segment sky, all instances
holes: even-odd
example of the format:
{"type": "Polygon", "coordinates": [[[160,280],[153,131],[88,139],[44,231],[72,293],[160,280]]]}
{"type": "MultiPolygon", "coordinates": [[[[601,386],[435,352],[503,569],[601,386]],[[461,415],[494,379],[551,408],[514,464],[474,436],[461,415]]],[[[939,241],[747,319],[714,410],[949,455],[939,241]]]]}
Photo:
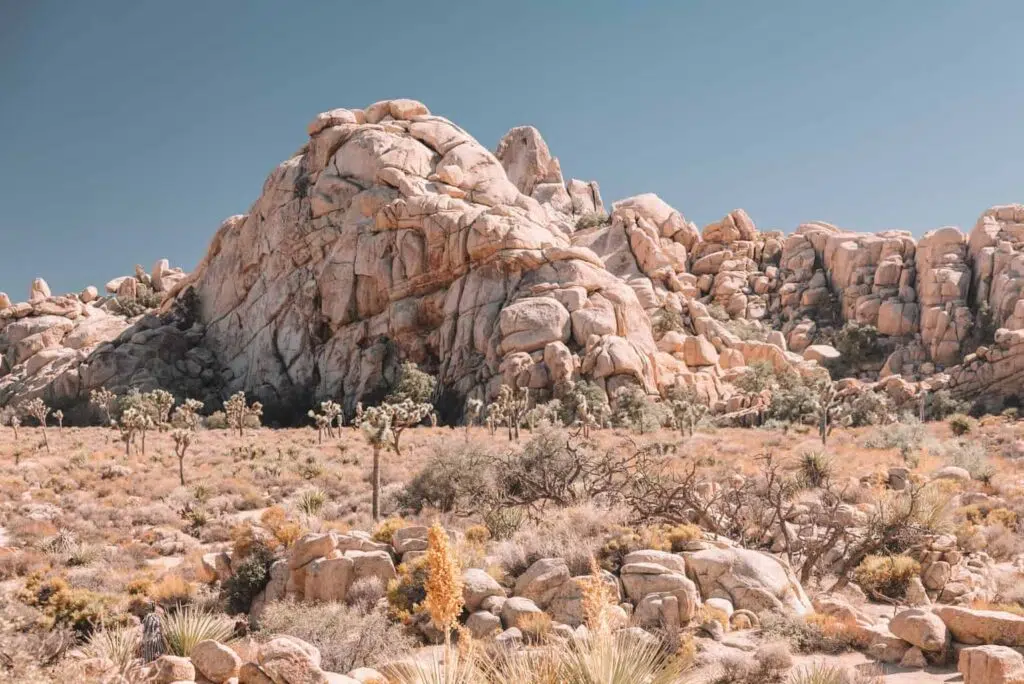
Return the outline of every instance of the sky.
{"type": "Polygon", "coordinates": [[[0,0],[0,289],[23,301],[34,277],[45,277],[55,293],[79,291],[165,257],[190,271],[198,262],[222,219],[249,209],[269,172],[304,143],[306,124],[320,111],[400,97],[414,98],[459,124],[492,150],[508,128],[529,123],[539,128],[568,177],[599,181],[606,203],[653,191],[701,227],[742,206],[762,229],[792,230],[806,220],[826,220],[852,230],[908,229],[918,235],[947,224],[969,229],[988,206],[1024,201],[1024,3],[1014,0],[862,0],[850,3],[803,0],[549,1],[423,1],[97,0],[90,2],[0,0]]]}

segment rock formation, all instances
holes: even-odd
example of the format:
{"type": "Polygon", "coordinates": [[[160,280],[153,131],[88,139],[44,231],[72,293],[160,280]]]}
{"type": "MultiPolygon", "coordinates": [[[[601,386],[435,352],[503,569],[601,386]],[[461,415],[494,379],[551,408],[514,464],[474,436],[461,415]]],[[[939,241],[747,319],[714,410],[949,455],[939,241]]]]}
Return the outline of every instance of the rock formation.
{"type": "Polygon", "coordinates": [[[946,226],[916,240],[905,230],[859,235],[822,222],[801,224],[792,235],[761,231],[741,208],[701,229],[652,193],[617,201],[607,214],[596,183],[566,179],[537,129],[522,126],[507,133],[493,154],[462,129],[412,100],[390,100],[359,109],[336,109],[318,115],[308,127],[309,141],[271,173],[250,212],[225,220],[196,270],[187,275],[163,261],[106,284],[104,298],[92,287],[75,296],[53,297],[42,279],[33,282],[28,303],[15,303],[0,293],[0,405],[42,395],[56,406],[82,405],[92,388],[162,387],[212,402],[243,389],[283,416],[302,414],[315,400],[342,399],[347,410],[386,391],[402,361],[411,360],[438,376],[442,416],[456,421],[467,397],[493,398],[502,382],[516,382],[541,396],[556,396],[579,379],[596,383],[611,396],[621,387],[637,386],[654,395],[678,383],[694,387],[720,412],[743,410],[758,400],[738,394],[731,383],[757,360],[809,373],[835,358],[830,337],[848,321],[877,328],[887,359],[852,371],[877,389],[912,396],[923,387],[948,387],[963,397],[1016,395],[1024,366],[1024,205],[1010,205],[986,210],[969,236],[946,226]],[[156,310],[115,304],[143,300],[156,310]]]}

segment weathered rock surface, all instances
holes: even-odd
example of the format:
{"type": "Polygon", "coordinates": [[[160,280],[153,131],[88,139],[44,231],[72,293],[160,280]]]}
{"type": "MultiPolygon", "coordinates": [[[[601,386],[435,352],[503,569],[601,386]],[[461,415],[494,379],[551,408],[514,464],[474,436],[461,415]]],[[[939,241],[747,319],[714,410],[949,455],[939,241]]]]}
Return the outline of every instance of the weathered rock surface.
{"type": "Polygon", "coordinates": [[[264,403],[268,415],[294,419],[316,401],[342,398],[347,412],[394,381],[400,362],[410,359],[440,378],[443,419],[458,420],[465,398],[492,399],[503,382],[520,381],[542,396],[556,396],[575,380],[591,380],[610,395],[632,385],[653,394],[677,384],[692,386],[720,413],[747,415],[763,404],[732,386],[742,367],[759,360],[809,373],[838,361],[832,335],[845,321],[877,327],[886,360],[849,370],[906,402],[923,390],[947,388],[961,397],[1012,395],[1024,380],[1024,205],[997,206],[985,211],[969,235],[949,226],[930,231],[917,241],[905,230],[860,235],[823,222],[802,223],[791,235],[763,230],[740,208],[701,229],[654,194],[640,194],[605,207],[595,183],[563,178],[560,165],[537,130],[526,125],[509,131],[494,154],[457,126],[413,100],[388,100],[360,109],[334,109],[314,117],[299,151],[271,172],[250,212],[224,220],[195,272],[187,274],[163,260],[107,282],[104,297],[93,287],[77,295],[54,296],[41,278],[31,284],[27,303],[0,298],[0,406],[41,396],[56,408],[84,407],[91,389],[163,388],[207,401],[210,411],[237,389],[264,403]],[[763,336],[742,338],[731,325],[738,321],[760,325],[763,336]],[[38,320],[32,339],[17,330],[21,322],[38,320]],[[678,325],[655,325],[671,313],[678,325]]]}
{"type": "Polygon", "coordinates": [[[719,597],[729,599],[736,608],[756,612],[784,610],[801,616],[813,611],[811,603],[791,569],[776,557],[754,550],[739,548],[713,548],[685,554],[687,573],[698,585],[701,596],[706,598],[719,597]]]}
{"type": "Polygon", "coordinates": [[[956,606],[943,605],[935,608],[935,613],[945,624],[954,639],[959,642],[972,645],[990,644],[1019,647],[1024,646],[1024,617],[1005,612],[973,609],[956,606]]]}

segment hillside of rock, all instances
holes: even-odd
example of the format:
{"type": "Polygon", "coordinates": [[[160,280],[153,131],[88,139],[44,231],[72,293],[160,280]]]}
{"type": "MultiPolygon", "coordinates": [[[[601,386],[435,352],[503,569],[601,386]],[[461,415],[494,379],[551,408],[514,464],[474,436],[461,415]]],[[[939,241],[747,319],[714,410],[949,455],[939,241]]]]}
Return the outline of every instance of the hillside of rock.
{"type": "Polygon", "coordinates": [[[1006,205],[985,210],[968,236],[952,226],[937,228],[916,241],[908,231],[857,234],[820,221],[801,225],[791,234],[760,230],[742,208],[701,229],[652,193],[624,199],[606,209],[596,182],[567,180],[536,128],[515,127],[490,151],[459,127],[412,100],[390,100],[359,109],[337,109],[318,115],[308,127],[308,142],[270,174],[250,211],[223,222],[200,265],[188,276],[159,262],[152,272],[110,282],[106,299],[93,290],[57,298],[34,283],[29,302],[14,304],[0,293],[0,406],[43,395],[53,406],[80,407],[94,388],[162,387],[206,401],[210,409],[232,392],[243,389],[283,417],[302,414],[315,400],[340,399],[348,410],[385,393],[402,361],[411,360],[438,376],[442,417],[456,421],[467,397],[492,398],[504,382],[556,397],[571,382],[591,380],[611,395],[620,387],[639,386],[654,395],[677,383],[696,387],[719,413],[742,410],[758,400],[737,391],[732,382],[757,360],[810,373],[834,359],[833,336],[848,322],[877,328],[881,358],[845,371],[868,387],[907,399],[925,388],[946,387],[962,397],[1017,397],[1024,369],[1024,205],[1006,205]]]}

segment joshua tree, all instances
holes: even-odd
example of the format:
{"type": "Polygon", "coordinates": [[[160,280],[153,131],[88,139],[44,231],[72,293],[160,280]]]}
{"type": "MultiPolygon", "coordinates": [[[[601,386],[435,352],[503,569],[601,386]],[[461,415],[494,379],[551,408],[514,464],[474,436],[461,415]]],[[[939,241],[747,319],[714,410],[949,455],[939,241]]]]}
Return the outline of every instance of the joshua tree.
{"type": "Polygon", "coordinates": [[[63,426],[64,413],[61,410],[57,410],[52,413],[54,418],[58,423],[58,429],[61,433],[63,426]]]}
{"type": "Polygon", "coordinates": [[[528,403],[528,394],[516,385],[501,385],[496,402],[492,405],[495,421],[505,425],[508,430],[508,441],[519,440],[521,426],[528,403]]]}
{"type": "Polygon", "coordinates": [[[178,460],[180,485],[185,486],[184,466],[183,466],[187,451],[191,444],[195,433],[192,430],[179,428],[172,431],[171,435],[175,444],[175,453],[178,460]]]}
{"type": "Polygon", "coordinates": [[[126,457],[130,455],[130,447],[137,437],[141,437],[141,453],[145,456],[145,439],[147,431],[155,427],[155,423],[151,415],[139,408],[132,407],[125,410],[117,424],[121,431],[122,439],[125,443],[126,457]]]}
{"type": "Polygon", "coordinates": [[[229,427],[238,430],[239,436],[244,436],[244,430],[246,422],[251,418],[259,419],[262,414],[262,405],[258,402],[254,402],[250,405],[247,404],[245,393],[241,391],[233,395],[224,405],[224,409],[229,427]]]}
{"type": "Polygon", "coordinates": [[[44,440],[45,447],[48,453],[50,452],[46,430],[46,426],[47,418],[50,413],[50,409],[41,398],[37,397],[29,402],[24,406],[25,413],[35,419],[39,424],[41,428],[44,440]]]}
{"type": "Polygon", "coordinates": [[[373,462],[371,479],[372,493],[372,515],[375,522],[380,519],[379,499],[380,495],[380,455],[381,449],[389,445],[392,439],[391,416],[390,412],[380,407],[373,407],[361,413],[362,420],[359,425],[364,437],[373,449],[373,462]]]}
{"type": "Polygon", "coordinates": [[[465,441],[469,441],[471,427],[478,419],[483,409],[483,403],[481,399],[471,398],[466,402],[465,417],[465,441]]]}
{"type": "Polygon", "coordinates": [[[20,418],[16,415],[12,415],[9,419],[9,423],[13,431],[14,435],[15,441],[18,441],[18,428],[20,425],[20,418]]]}
{"type": "Polygon", "coordinates": [[[190,398],[185,400],[185,402],[175,408],[171,420],[171,425],[176,428],[190,430],[194,432],[197,431],[201,421],[200,412],[203,407],[203,402],[190,398]]]}
{"type": "Polygon", "coordinates": [[[105,388],[91,390],[90,397],[90,403],[98,408],[104,416],[104,424],[108,426],[112,425],[112,409],[116,399],[116,395],[105,388]]]}
{"type": "Polygon", "coordinates": [[[144,395],[144,402],[150,410],[155,423],[159,426],[163,426],[167,424],[169,420],[171,411],[174,406],[174,396],[165,390],[158,389],[150,392],[144,395]]]}
{"type": "Polygon", "coordinates": [[[342,410],[341,406],[333,401],[329,400],[320,403],[320,412],[318,413],[311,409],[309,410],[307,415],[314,420],[318,433],[318,443],[322,443],[323,432],[327,432],[329,437],[335,438],[334,428],[336,424],[340,431],[342,410]]]}
{"type": "Polygon", "coordinates": [[[14,438],[16,442],[18,439],[18,428],[20,425],[20,421],[18,418],[17,413],[12,407],[7,407],[0,410],[0,425],[9,425],[12,429],[14,433],[14,438]]]}
{"type": "Polygon", "coordinates": [[[815,410],[817,416],[819,435],[823,446],[827,444],[827,439],[841,415],[843,404],[842,400],[838,395],[834,384],[830,381],[822,381],[819,386],[815,410]]]}
{"type": "Polygon", "coordinates": [[[689,387],[671,392],[669,396],[669,405],[672,411],[673,421],[676,427],[684,436],[688,434],[692,437],[696,426],[708,411],[708,406],[700,400],[693,388],[689,387]]]}
{"type": "Polygon", "coordinates": [[[410,399],[406,399],[399,403],[386,403],[377,408],[389,412],[391,439],[391,447],[397,455],[401,456],[400,445],[400,438],[405,429],[416,426],[433,413],[433,406],[428,403],[417,403],[410,399]]]}

